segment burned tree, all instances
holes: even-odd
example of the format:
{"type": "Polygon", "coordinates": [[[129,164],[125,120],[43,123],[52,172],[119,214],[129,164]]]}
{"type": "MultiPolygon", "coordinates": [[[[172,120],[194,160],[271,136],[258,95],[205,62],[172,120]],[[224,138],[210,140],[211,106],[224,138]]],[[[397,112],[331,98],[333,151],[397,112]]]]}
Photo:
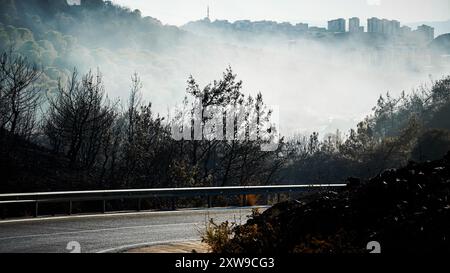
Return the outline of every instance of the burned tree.
{"type": "Polygon", "coordinates": [[[3,53],[0,57],[0,129],[3,133],[8,132],[10,136],[18,136],[27,139],[33,134],[37,122],[36,112],[40,102],[41,94],[40,90],[37,86],[37,82],[42,72],[36,65],[32,64],[24,57],[10,53],[3,53]]]}
{"type": "MultiPolygon", "coordinates": [[[[264,151],[263,146],[266,142],[268,136],[277,134],[270,124],[272,110],[264,103],[261,93],[255,99],[251,96],[245,96],[242,90],[242,82],[237,80],[237,77],[229,67],[221,79],[210,84],[201,89],[191,76],[188,81],[187,93],[190,97],[185,98],[182,106],[178,110],[171,122],[175,133],[183,131],[177,136],[179,153],[182,155],[174,166],[190,166],[189,169],[196,171],[192,173],[196,185],[218,186],[264,184],[270,183],[284,161],[279,156],[279,149],[264,151]]],[[[275,141],[278,147],[279,142],[275,141]]]]}
{"type": "Polygon", "coordinates": [[[60,81],[56,97],[49,99],[50,106],[47,118],[45,124],[45,133],[50,140],[54,149],[59,152],[65,153],[69,160],[71,167],[79,167],[90,168],[94,166],[97,158],[101,150],[106,134],[111,133],[111,127],[114,123],[116,116],[116,111],[104,94],[104,88],[100,74],[94,75],[91,71],[79,80],[76,70],[66,85],[60,81]]]}

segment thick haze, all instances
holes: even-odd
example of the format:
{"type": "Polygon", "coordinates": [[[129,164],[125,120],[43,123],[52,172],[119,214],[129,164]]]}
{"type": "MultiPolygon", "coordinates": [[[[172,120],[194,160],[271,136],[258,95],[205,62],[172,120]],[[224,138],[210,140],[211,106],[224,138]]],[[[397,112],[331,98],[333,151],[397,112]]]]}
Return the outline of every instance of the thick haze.
{"type": "Polygon", "coordinates": [[[155,110],[164,115],[168,109],[181,101],[184,95],[187,77],[191,74],[196,78],[201,86],[221,77],[221,73],[230,65],[244,83],[243,92],[254,94],[261,91],[267,104],[279,106],[281,130],[283,134],[317,131],[323,133],[333,132],[337,129],[345,131],[353,127],[369,113],[380,95],[389,92],[396,97],[403,91],[409,92],[423,84],[430,84],[430,78],[435,80],[450,72],[449,67],[444,68],[430,67],[423,56],[410,57],[388,51],[380,53],[362,48],[349,52],[341,51],[336,46],[310,41],[301,41],[289,46],[288,41],[265,42],[271,37],[259,37],[257,42],[245,46],[203,36],[203,42],[197,43],[186,42],[183,47],[160,54],[150,54],[140,51],[135,54],[126,54],[104,62],[97,63],[105,76],[105,81],[112,96],[119,96],[125,99],[127,88],[130,82],[130,75],[135,71],[141,75],[144,85],[144,97],[153,103],[155,110]],[[260,47],[254,44],[265,44],[260,47]]]}
{"type": "MultiPolygon", "coordinates": [[[[311,39],[298,39],[294,42],[286,37],[275,37],[269,33],[247,34],[242,35],[249,40],[236,38],[235,33],[228,34],[207,30],[195,32],[195,36],[190,34],[174,46],[155,51],[146,49],[145,45],[126,42],[126,49],[115,49],[109,35],[90,29],[79,33],[92,32],[90,37],[96,37],[96,41],[106,41],[106,48],[81,54],[77,53],[74,58],[82,70],[98,67],[104,75],[109,95],[126,100],[130,84],[130,76],[135,72],[140,73],[144,86],[144,98],[153,103],[155,111],[164,115],[176,104],[182,101],[188,77],[192,74],[201,87],[220,77],[229,65],[243,82],[243,92],[254,94],[261,92],[267,104],[279,106],[281,133],[286,134],[317,131],[323,134],[339,129],[345,131],[354,126],[370,113],[380,95],[389,92],[396,97],[403,91],[409,92],[423,84],[430,84],[430,79],[436,80],[450,73],[450,65],[435,66],[433,56],[430,61],[426,47],[410,50],[382,44],[386,49],[376,50],[373,46],[350,40],[337,44],[335,40],[327,41],[311,39]]],[[[244,18],[248,19],[285,20],[292,18],[306,18],[312,20],[322,20],[326,18],[373,15],[403,20],[444,20],[448,14],[448,1],[390,1],[382,0],[379,6],[372,0],[370,6],[364,1],[351,0],[341,1],[268,1],[264,0],[234,1],[180,1],[146,1],[132,0],[128,1],[113,1],[123,4],[131,9],[140,8],[143,14],[157,18],[166,23],[180,24],[192,19],[205,18],[206,4],[210,4],[213,18],[218,17],[234,20],[244,18]]]]}
{"type": "Polygon", "coordinates": [[[450,0],[325,0],[113,0],[113,2],[136,9],[140,9],[144,15],[156,17],[166,24],[182,25],[190,21],[197,20],[206,16],[206,8],[208,4],[211,9],[211,19],[226,19],[232,21],[244,19],[253,20],[268,20],[298,22],[303,21],[322,24],[332,18],[348,18],[356,16],[366,19],[373,16],[400,20],[404,22],[441,21],[450,19],[450,0]]]}

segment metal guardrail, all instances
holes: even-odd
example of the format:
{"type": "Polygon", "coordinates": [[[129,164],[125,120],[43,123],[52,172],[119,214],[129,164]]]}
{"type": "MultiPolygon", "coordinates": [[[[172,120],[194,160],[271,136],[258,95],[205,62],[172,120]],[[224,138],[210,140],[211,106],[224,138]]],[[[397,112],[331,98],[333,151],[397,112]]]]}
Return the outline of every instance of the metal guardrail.
{"type": "Polygon", "coordinates": [[[0,205],[23,203],[34,203],[35,207],[34,217],[39,216],[39,203],[50,203],[69,202],[68,214],[72,215],[72,202],[93,201],[103,201],[103,213],[106,213],[106,201],[110,200],[133,199],[137,199],[137,211],[141,210],[141,199],[164,197],[172,198],[172,209],[176,209],[176,198],[181,197],[207,197],[208,201],[208,207],[212,207],[211,196],[227,195],[225,196],[236,195],[242,195],[246,201],[246,195],[255,194],[277,194],[279,201],[281,193],[290,193],[301,192],[309,189],[330,188],[338,188],[348,186],[345,184],[312,184],[310,185],[287,185],[265,186],[247,186],[225,187],[206,187],[184,188],[166,188],[144,189],[108,190],[82,191],[52,192],[20,193],[0,194],[0,205]]]}

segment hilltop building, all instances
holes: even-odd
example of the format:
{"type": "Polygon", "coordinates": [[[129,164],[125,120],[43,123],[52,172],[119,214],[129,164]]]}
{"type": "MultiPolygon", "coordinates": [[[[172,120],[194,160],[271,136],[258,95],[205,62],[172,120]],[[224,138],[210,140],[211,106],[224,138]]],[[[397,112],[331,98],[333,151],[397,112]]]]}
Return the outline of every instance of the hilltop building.
{"type": "Polygon", "coordinates": [[[313,26],[308,28],[309,32],[325,32],[328,30],[325,28],[319,27],[313,26]]]}
{"type": "Polygon", "coordinates": [[[396,35],[400,33],[400,22],[396,20],[378,19],[380,18],[373,17],[369,19],[368,20],[368,32],[371,33],[380,33],[388,35],[396,35]]]}
{"type": "Polygon", "coordinates": [[[349,19],[349,32],[352,33],[359,33],[364,32],[364,27],[362,26],[360,26],[360,19],[358,17],[354,17],[349,19]]]}
{"type": "Polygon", "coordinates": [[[410,35],[412,32],[412,31],[411,27],[406,26],[402,26],[400,29],[400,34],[404,36],[410,35]]]}
{"type": "Polygon", "coordinates": [[[346,20],[342,18],[339,18],[339,19],[328,21],[328,31],[331,32],[338,33],[342,33],[346,32],[346,20]]]}
{"type": "Polygon", "coordinates": [[[434,32],[434,28],[426,25],[422,25],[417,28],[416,33],[421,36],[427,41],[429,41],[433,40],[435,35],[434,32]]]}
{"type": "Polygon", "coordinates": [[[382,33],[388,35],[395,35],[399,34],[400,30],[400,22],[396,20],[391,20],[383,19],[382,22],[382,33]]]}
{"type": "Polygon", "coordinates": [[[367,20],[367,32],[372,33],[382,33],[382,20],[379,19],[375,17],[373,17],[367,20]]]}
{"type": "Polygon", "coordinates": [[[295,25],[295,28],[299,31],[305,32],[308,31],[309,27],[310,26],[306,23],[299,23],[295,25]]]}

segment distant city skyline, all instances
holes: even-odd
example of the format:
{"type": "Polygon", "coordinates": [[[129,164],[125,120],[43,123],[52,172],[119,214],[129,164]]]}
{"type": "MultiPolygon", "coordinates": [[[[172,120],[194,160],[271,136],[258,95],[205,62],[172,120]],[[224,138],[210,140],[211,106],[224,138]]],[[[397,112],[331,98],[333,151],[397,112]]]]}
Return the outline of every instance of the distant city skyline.
{"type": "Polygon", "coordinates": [[[168,24],[180,26],[188,22],[206,17],[207,6],[210,7],[211,20],[222,19],[233,21],[247,19],[252,21],[261,20],[272,20],[280,22],[285,21],[293,23],[304,22],[324,27],[330,19],[360,17],[362,26],[366,24],[368,18],[375,17],[399,20],[403,23],[430,22],[449,20],[450,0],[430,0],[426,1],[420,0],[225,0],[113,0],[112,2],[134,9],[141,9],[143,16],[151,16],[161,20],[164,24],[168,24]]]}

